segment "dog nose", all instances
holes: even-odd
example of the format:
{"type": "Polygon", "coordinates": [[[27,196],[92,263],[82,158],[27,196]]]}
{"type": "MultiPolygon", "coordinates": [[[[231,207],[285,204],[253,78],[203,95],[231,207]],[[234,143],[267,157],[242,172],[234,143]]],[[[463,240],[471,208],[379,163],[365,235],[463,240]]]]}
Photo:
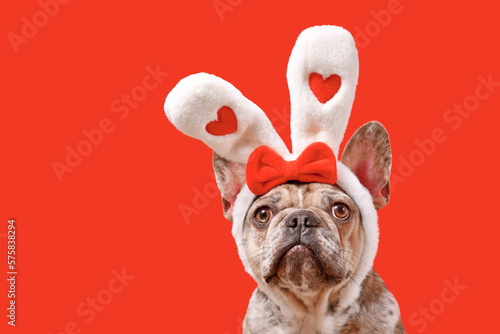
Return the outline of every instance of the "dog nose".
{"type": "Polygon", "coordinates": [[[298,210],[287,217],[285,221],[285,225],[293,229],[300,231],[307,228],[313,227],[317,227],[319,224],[318,219],[314,213],[314,212],[307,210],[298,210]]]}

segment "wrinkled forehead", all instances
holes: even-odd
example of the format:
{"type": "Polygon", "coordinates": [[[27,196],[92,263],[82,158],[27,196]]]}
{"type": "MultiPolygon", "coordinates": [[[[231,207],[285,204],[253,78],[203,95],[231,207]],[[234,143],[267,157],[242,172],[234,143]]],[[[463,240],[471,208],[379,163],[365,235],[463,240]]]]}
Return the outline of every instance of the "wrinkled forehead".
{"type": "Polygon", "coordinates": [[[319,206],[329,207],[332,203],[340,201],[355,207],[355,204],[351,197],[337,185],[332,185],[321,183],[310,183],[291,182],[274,187],[266,194],[256,197],[252,206],[259,205],[271,205],[279,207],[289,207],[306,208],[312,206],[321,207],[319,206]]]}

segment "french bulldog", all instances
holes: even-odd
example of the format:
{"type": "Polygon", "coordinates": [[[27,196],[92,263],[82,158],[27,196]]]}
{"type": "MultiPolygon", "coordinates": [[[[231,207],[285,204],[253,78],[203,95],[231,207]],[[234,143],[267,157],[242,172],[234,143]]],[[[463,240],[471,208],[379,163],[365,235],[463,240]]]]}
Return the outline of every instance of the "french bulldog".
{"type": "MultiPolygon", "coordinates": [[[[363,262],[362,258],[366,229],[357,204],[338,184],[306,183],[294,181],[276,186],[266,193],[255,197],[245,214],[243,225],[242,247],[247,264],[258,286],[251,297],[243,325],[243,334],[290,334],[405,333],[397,302],[380,277],[370,265],[363,278],[356,274],[363,262]],[[352,283],[359,288],[355,294],[347,289],[352,283]]],[[[371,195],[374,208],[378,211],[389,202],[389,180],[391,165],[391,151],[388,133],[380,123],[372,121],[360,127],[346,145],[340,161],[354,174],[371,195]]],[[[224,216],[232,222],[236,196],[245,183],[245,164],[231,162],[213,153],[213,167],[222,198],[224,216]]]]}

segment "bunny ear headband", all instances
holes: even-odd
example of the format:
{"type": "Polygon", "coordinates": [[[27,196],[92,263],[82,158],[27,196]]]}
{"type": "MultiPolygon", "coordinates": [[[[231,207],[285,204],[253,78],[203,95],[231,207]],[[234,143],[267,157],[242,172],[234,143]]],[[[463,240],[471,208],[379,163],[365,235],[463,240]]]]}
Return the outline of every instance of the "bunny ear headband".
{"type": "MultiPolygon", "coordinates": [[[[287,79],[291,100],[291,122],[292,154],[287,148],[263,111],[245,97],[231,84],[216,76],[204,73],[195,74],[182,79],[167,96],[164,107],[167,116],[176,128],[185,134],[202,141],[220,156],[231,162],[246,164],[246,185],[240,190],[235,202],[233,212],[233,235],[236,240],[241,258],[247,271],[256,279],[249,266],[245,252],[242,246],[243,224],[246,212],[257,195],[262,195],[275,186],[293,180],[304,182],[319,182],[339,185],[357,204],[360,209],[365,230],[364,248],[360,265],[354,276],[354,281],[361,281],[371,268],[378,245],[377,214],[370,194],[353,173],[338,160],[339,148],[345,132],[354,98],[358,75],[358,56],[353,37],[345,29],[334,26],[317,26],[306,29],[300,34],[292,51],[287,70],[287,79]]],[[[359,293],[359,285],[351,281],[343,292],[342,303],[349,304],[359,293]]]]}

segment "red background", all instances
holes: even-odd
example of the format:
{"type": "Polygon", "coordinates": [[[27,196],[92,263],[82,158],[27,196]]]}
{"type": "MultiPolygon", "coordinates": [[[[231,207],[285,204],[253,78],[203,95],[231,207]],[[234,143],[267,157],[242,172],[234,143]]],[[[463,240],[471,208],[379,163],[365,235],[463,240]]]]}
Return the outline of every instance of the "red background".
{"type": "Polygon", "coordinates": [[[395,183],[390,204],[380,212],[381,241],[375,267],[399,301],[406,330],[413,333],[437,333],[492,332],[498,309],[497,263],[499,222],[494,210],[498,207],[498,137],[500,86],[454,130],[443,118],[447,109],[473,95],[481,76],[500,82],[498,5],[491,1],[400,1],[400,12],[377,32],[374,13],[388,9],[388,1],[355,2],[318,0],[294,1],[232,0],[231,10],[218,16],[212,1],[70,1],[15,53],[7,34],[21,34],[24,16],[31,20],[41,7],[36,0],[11,2],[0,11],[2,43],[1,164],[0,263],[2,270],[0,286],[1,333],[61,333],[68,322],[75,321],[83,333],[239,333],[239,324],[256,283],[243,271],[230,231],[231,225],[223,218],[219,196],[208,196],[186,223],[178,210],[181,204],[193,207],[194,191],[211,187],[211,152],[207,147],[175,130],[163,113],[163,103],[167,94],[182,77],[202,71],[216,74],[229,81],[266,112],[289,144],[288,119],[281,121],[276,112],[290,109],[285,74],[287,61],[297,35],[307,27],[320,24],[341,25],[352,32],[369,29],[369,43],[361,40],[359,84],[346,139],[363,123],[375,119],[385,124],[391,137],[395,171],[419,149],[414,140],[429,139],[434,128],[441,128],[448,138],[401,182],[395,183]],[[103,118],[111,119],[115,127],[71,173],[65,173],[60,183],[52,167],[53,161],[64,163],[67,145],[74,148],[85,138],[81,131],[95,129],[103,118]],[[17,219],[17,327],[7,326],[6,244],[7,219],[17,219]],[[75,312],[78,305],[108,286],[114,269],[136,277],[88,324],[75,312]],[[110,105],[123,94],[129,94],[157,64],[168,76],[122,121],[110,105]],[[454,281],[468,287],[450,304],[439,302],[446,280],[454,281]],[[419,309],[444,305],[435,319],[417,323],[419,309]]]}

